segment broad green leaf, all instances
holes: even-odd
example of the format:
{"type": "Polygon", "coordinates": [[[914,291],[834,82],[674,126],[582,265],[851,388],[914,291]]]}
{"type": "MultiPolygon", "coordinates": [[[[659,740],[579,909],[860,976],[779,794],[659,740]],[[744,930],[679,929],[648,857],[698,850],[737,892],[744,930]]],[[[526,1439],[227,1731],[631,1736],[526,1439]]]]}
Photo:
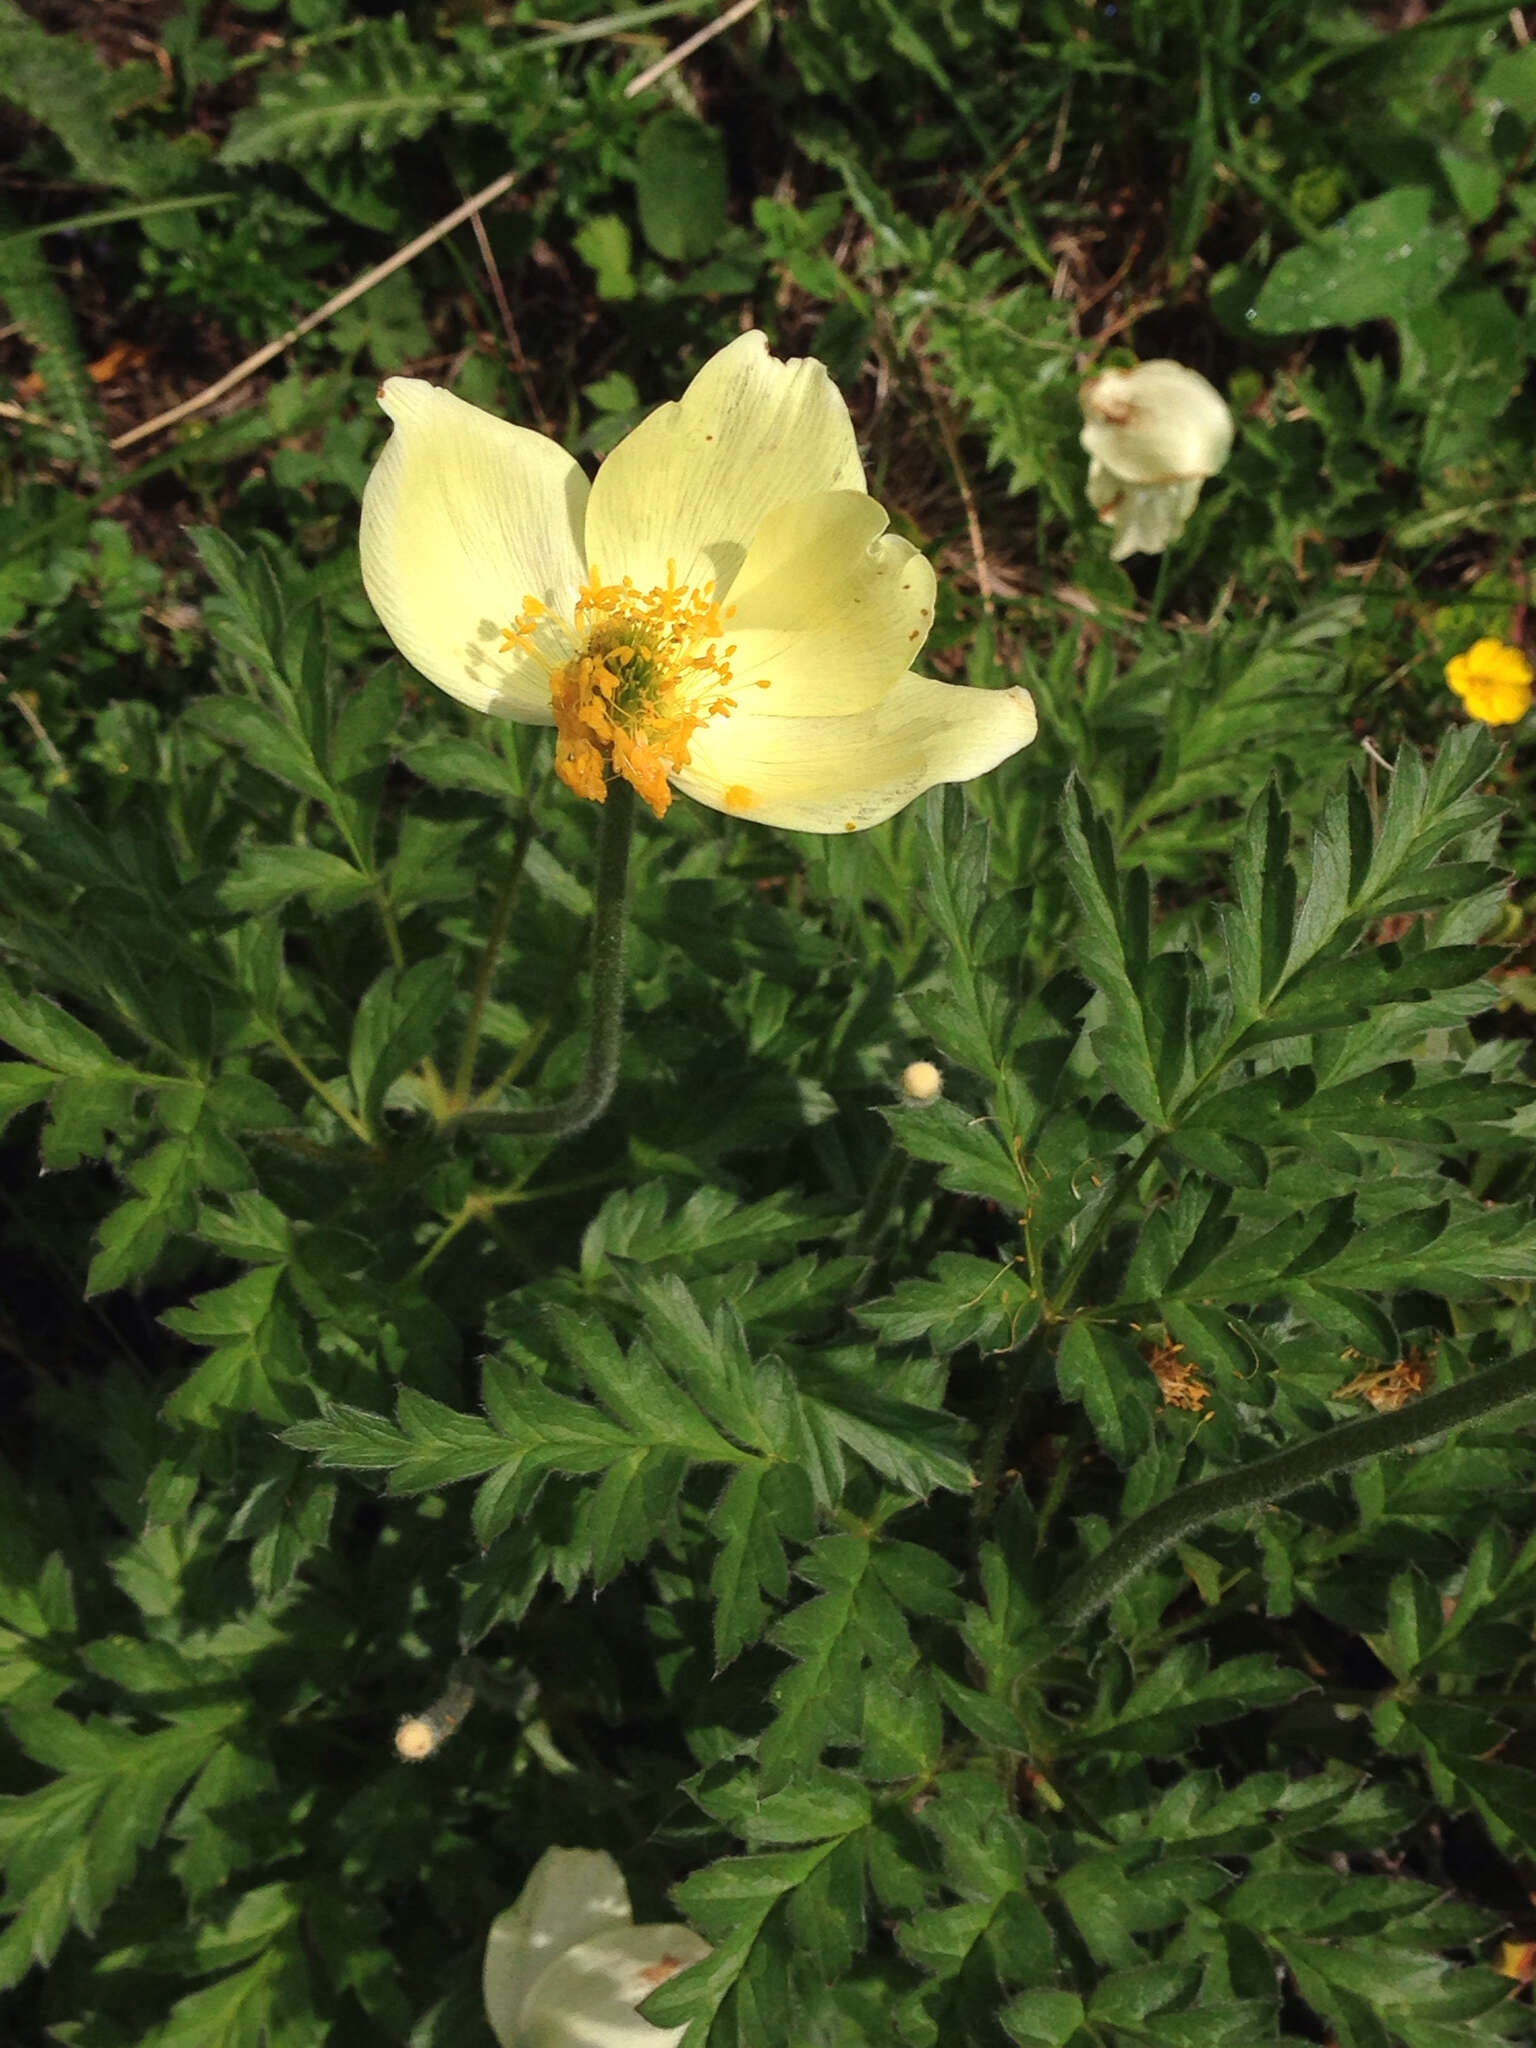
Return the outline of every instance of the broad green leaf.
{"type": "Polygon", "coordinates": [[[1281,257],[1263,284],[1254,307],[1254,326],[1269,332],[1297,332],[1332,326],[1348,326],[1379,317],[1398,318],[1439,297],[1461,266],[1468,250],[1462,228],[1447,222],[1432,222],[1434,195],[1428,186],[1400,186],[1353,208],[1337,225],[1281,257]]]}
{"type": "Polygon", "coordinates": [[[695,262],[713,252],[727,224],[727,187],[725,153],[720,136],[704,123],[680,111],[668,110],[655,115],[642,130],[636,155],[635,175],[640,225],[647,242],[658,255],[670,261],[695,262]]]}

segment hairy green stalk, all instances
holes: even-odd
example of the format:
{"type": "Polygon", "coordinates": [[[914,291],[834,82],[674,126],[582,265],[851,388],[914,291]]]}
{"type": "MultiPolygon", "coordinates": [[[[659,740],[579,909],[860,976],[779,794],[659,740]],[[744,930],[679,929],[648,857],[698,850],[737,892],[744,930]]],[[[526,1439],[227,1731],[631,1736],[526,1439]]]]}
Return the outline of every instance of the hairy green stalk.
{"type": "Polygon", "coordinates": [[[1532,1350],[1395,1412],[1341,1425],[1310,1440],[1181,1491],[1142,1514],[1119,1532],[1102,1552],[1070,1579],[1054,1604],[1050,1620],[1071,1630],[1087,1620],[1180,1542],[1220,1516],[1258,1508],[1333,1477],[1376,1456],[1413,1448],[1470,1422],[1486,1419],[1500,1410],[1536,1398],[1536,1352],[1532,1350]]]}
{"type": "Polygon", "coordinates": [[[469,1109],[446,1121],[469,1123],[479,1130],[516,1135],[567,1137],[578,1134],[603,1114],[612,1098],[616,1084],[621,1046],[624,979],[625,901],[636,792],[621,779],[609,785],[600,831],[592,935],[592,1018],[583,1075],[578,1087],[564,1100],[543,1107],[489,1112],[469,1109]]]}

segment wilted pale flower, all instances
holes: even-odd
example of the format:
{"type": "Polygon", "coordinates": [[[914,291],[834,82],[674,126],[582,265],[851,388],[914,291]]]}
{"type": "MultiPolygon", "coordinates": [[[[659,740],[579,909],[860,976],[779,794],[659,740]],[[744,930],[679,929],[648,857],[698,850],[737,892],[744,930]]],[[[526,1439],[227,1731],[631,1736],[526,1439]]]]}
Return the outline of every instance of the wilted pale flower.
{"type": "Polygon", "coordinates": [[[968,780],[995,767],[1036,735],[1029,694],[946,685],[910,673],[932,623],[935,583],[931,565],[908,543],[887,533],[887,513],[867,495],[847,406],[817,361],[774,362],[759,332],[737,338],[705,363],[680,401],[661,406],[607,455],[593,484],[555,443],[416,379],[388,378],[379,395],[395,429],[366,486],[360,535],[364,584],[399,651],[432,682],[481,712],[558,729],[556,771],[575,792],[603,802],[609,780],[625,777],[661,816],[675,787],[717,809],[781,827],[829,833],[876,825],[934,784],[968,780]]]}
{"type": "Polygon", "coordinates": [[[657,2028],[639,2016],[635,2008],[672,1975],[712,1953],[709,1944],[685,1925],[634,1926],[625,1882],[615,1861],[604,1852],[551,1848],[539,1859],[517,1901],[492,1923],[482,1974],[487,2016],[501,2048],[675,2048],[686,2028],[657,2028]]]}
{"type": "Polygon", "coordinates": [[[1533,668],[1522,650],[1490,637],[1477,640],[1469,650],[1452,658],[1446,665],[1446,683],[1461,698],[1470,715],[1492,725],[1516,724],[1531,707],[1533,696],[1533,668]]]}
{"type": "Polygon", "coordinates": [[[1203,481],[1220,470],[1230,455],[1234,433],[1231,415],[1221,396],[1202,375],[1170,359],[1151,359],[1128,370],[1107,370],[1085,384],[1080,395],[1086,422],[1080,438],[1091,459],[1087,487],[1090,504],[1115,531],[1111,557],[1118,561],[1134,553],[1161,553],[1182,532],[1196,504],[1203,481]]]}

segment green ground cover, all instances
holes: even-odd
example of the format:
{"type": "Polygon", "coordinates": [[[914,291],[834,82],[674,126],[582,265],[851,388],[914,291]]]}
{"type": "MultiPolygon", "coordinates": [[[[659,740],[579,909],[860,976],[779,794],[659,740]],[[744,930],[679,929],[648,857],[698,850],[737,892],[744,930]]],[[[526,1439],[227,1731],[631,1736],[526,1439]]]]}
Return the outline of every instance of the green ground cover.
{"type": "Polygon", "coordinates": [[[1468,719],[1444,670],[1479,638],[1527,645],[1536,336],[1536,10],[1201,0],[765,0],[651,80],[645,74],[715,15],[687,0],[599,14],[582,0],[357,9],[336,0],[0,0],[0,1416],[0,2032],[80,2048],[490,2048],[478,1977],[487,1930],[552,1843],[610,1850],[645,1921],[687,1918],[715,1950],[646,2006],[694,2048],[1021,2043],[1021,2048],[1477,2048],[1532,2039],[1536,1939],[1536,1177],[1530,1031],[1536,863],[1528,729],[1468,719]],[[600,813],[553,780],[548,733],[475,717],[395,656],[359,580],[358,501],[385,434],[375,386],[404,369],[597,459],[746,326],[826,365],[851,407],[874,494],[939,572],[931,674],[1034,694],[1041,736],[1000,770],[851,837],[781,833],[680,799],[632,844],[626,1030],[612,1106],[571,1136],[496,1129],[492,1114],[560,1099],[582,1077],[600,813]],[[1086,497],[1079,386],[1093,370],[1169,355],[1203,372],[1231,402],[1237,445],[1170,550],[1117,563],[1086,497]],[[446,1694],[473,1707],[425,1762],[400,1761],[394,1730],[446,1694]],[[350,289],[487,187],[484,206],[359,293],[350,289]],[[908,1104],[898,1078],[914,1059],[941,1069],[940,1099],[908,1104]]]}

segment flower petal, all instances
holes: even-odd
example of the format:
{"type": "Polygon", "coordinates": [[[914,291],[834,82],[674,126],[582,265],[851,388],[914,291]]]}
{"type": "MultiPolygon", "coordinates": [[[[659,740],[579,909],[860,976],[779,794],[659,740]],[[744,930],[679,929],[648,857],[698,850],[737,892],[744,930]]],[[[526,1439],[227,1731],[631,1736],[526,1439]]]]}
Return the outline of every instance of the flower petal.
{"type": "Polygon", "coordinates": [[[945,684],[910,674],[902,677],[872,710],[845,717],[765,717],[744,701],[740,710],[714,719],[691,738],[689,765],[672,778],[680,790],[713,808],[785,829],[819,832],[858,830],[880,823],[934,784],[967,781],[994,768],[1036,737],[1037,722],[1030,694],[1019,688],[997,691],[945,684]]]}
{"type": "Polygon", "coordinates": [[[864,479],[847,407],[819,361],[774,361],[760,332],[749,333],[728,344],[702,367],[680,400],[660,406],[616,447],[599,468],[587,519],[587,560],[610,582],[629,575],[642,590],[665,584],[670,561],[684,587],[700,587],[712,579],[722,598],[741,567],[748,547],[767,515],[779,506],[827,491],[863,491],[864,479]]]}
{"type": "Polygon", "coordinates": [[[676,2048],[687,2028],[659,2028],[640,2017],[634,2008],[679,1970],[711,1954],[710,1945],[685,1925],[629,1927],[597,1936],[566,1951],[542,1976],[524,2009],[518,2048],[676,2048]]]}
{"type": "Polygon", "coordinates": [[[1090,462],[1087,490],[1090,502],[1115,533],[1110,559],[1120,561],[1135,553],[1162,553],[1183,532],[1200,496],[1202,478],[1147,485],[1129,484],[1117,476],[1097,457],[1090,462]]]}
{"type": "Polygon", "coordinates": [[[364,489],[360,539],[363,578],[370,599],[400,653],[435,684],[476,710],[527,723],[552,724],[548,670],[527,652],[501,652],[502,636],[530,595],[569,619],[583,578],[582,527],[589,486],[574,458],[544,436],[495,417],[422,380],[392,377],[381,387],[380,401],[395,428],[364,489]]]}
{"type": "Polygon", "coordinates": [[[1080,437],[1082,447],[1126,482],[1143,485],[1215,475],[1232,452],[1234,428],[1230,411],[1218,392],[1200,373],[1169,359],[1151,359],[1126,370],[1107,370],[1089,382],[1081,393],[1086,422],[1080,437]]]}
{"type": "Polygon", "coordinates": [[[489,1934],[483,1968],[483,1990],[489,2022],[503,2048],[524,2048],[526,2011],[531,1991],[561,1955],[596,1936],[615,1930],[630,1932],[632,1913],[623,1875],[612,1857],[603,1852],[552,1848],[538,1860],[516,1902],[495,1920],[489,1934]]]}
{"type": "Polygon", "coordinates": [[[889,517],[878,503],[861,492],[829,492],[769,512],[752,541],[732,590],[727,632],[737,651],[730,660],[737,690],[746,685],[752,713],[768,716],[840,715],[868,709],[879,701],[915,659],[932,623],[936,583],[931,565],[909,542],[885,532],[889,517]],[[761,678],[770,684],[760,695],[750,687],[761,678]]]}

